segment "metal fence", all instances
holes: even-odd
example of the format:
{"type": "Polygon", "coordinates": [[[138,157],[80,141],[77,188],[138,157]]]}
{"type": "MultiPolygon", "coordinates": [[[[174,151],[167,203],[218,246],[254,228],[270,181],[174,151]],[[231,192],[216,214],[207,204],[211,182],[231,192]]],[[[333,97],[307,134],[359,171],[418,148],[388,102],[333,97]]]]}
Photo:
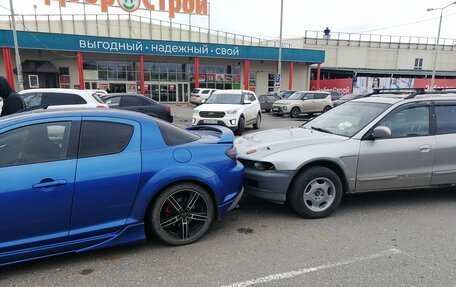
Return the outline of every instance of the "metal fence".
{"type": "MultiPolygon", "coordinates": [[[[434,49],[438,38],[426,37],[400,36],[373,34],[348,33],[338,32],[332,32],[329,36],[325,36],[324,32],[307,30],[303,38],[297,38],[289,40],[301,44],[298,46],[315,45],[343,45],[352,46],[375,47],[398,48],[407,48],[434,49]]],[[[444,50],[456,50],[456,39],[441,38],[438,45],[444,50]]]]}
{"type": "MultiPolygon", "coordinates": [[[[277,41],[248,36],[195,26],[154,19],[151,17],[147,17],[128,14],[80,14],[76,15],[58,14],[34,14],[30,15],[16,15],[16,25],[18,30],[26,31],[69,34],[81,35],[114,37],[138,39],[155,40],[183,41],[252,46],[279,47],[279,42],[277,41]]],[[[12,29],[10,15],[0,15],[0,29],[12,29]]],[[[282,47],[291,48],[291,44],[284,43],[282,47]]]]}

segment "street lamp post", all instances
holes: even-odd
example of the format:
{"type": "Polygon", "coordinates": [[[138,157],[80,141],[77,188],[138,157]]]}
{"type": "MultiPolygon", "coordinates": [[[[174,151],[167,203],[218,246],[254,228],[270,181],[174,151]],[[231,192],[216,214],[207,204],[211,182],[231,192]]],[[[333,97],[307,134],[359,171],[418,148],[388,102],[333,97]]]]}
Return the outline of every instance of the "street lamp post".
{"type": "Polygon", "coordinates": [[[438,31],[437,38],[435,46],[435,50],[434,61],[433,66],[431,83],[430,90],[434,90],[435,84],[436,70],[437,66],[438,54],[441,31],[441,30],[443,15],[443,11],[447,8],[451,6],[456,4],[456,1],[444,7],[440,8],[428,8],[427,10],[428,12],[436,10],[440,11],[440,17],[438,31]]]}
{"type": "Polygon", "coordinates": [[[15,48],[15,54],[16,66],[18,78],[19,85],[19,89],[21,92],[24,88],[23,83],[23,76],[21,62],[19,51],[17,34],[15,18],[15,14],[14,9],[13,2],[14,1],[10,0],[10,8],[12,20],[13,35],[13,39],[15,48]]]}
{"type": "MultiPolygon", "coordinates": [[[[281,84],[282,63],[282,50],[283,32],[283,14],[284,0],[281,0],[281,7],[280,26],[280,31],[279,50],[278,71],[277,75],[280,77],[280,84],[281,84]]],[[[281,87],[279,84],[277,92],[280,95],[281,87]]]]}

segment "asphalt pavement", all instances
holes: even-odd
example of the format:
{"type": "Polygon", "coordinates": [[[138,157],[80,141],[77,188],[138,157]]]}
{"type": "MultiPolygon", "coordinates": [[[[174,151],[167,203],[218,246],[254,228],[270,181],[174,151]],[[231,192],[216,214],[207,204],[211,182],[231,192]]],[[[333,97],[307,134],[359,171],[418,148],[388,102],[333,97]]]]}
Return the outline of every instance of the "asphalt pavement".
{"type": "MultiPolygon", "coordinates": [[[[319,220],[308,220],[300,218],[287,207],[263,201],[247,196],[240,202],[240,208],[230,212],[223,221],[215,223],[206,237],[194,244],[182,247],[168,247],[154,240],[147,244],[60,256],[0,268],[0,286],[215,286],[447,286],[456,286],[456,208],[456,189],[440,190],[416,190],[345,195],[338,211],[331,217],[319,220]]],[[[275,118],[265,115],[262,129],[292,126],[297,126],[306,119],[294,120],[275,118]]],[[[188,108],[172,107],[182,120],[192,111],[188,108]]],[[[183,121],[177,125],[187,125],[183,121]]]]}

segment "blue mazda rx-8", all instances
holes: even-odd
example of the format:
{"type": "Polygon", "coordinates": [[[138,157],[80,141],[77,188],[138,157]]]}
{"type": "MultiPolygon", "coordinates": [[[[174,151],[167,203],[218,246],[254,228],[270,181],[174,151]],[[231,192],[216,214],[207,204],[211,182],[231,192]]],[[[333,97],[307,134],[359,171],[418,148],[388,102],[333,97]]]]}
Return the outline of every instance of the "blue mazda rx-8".
{"type": "Polygon", "coordinates": [[[7,264],[59,254],[84,251],[113,246],[145,242],[147,232],[170,245],[182,245],[194,242],[206,233],[214,219],[221,219],[227,211],[234,207],[242,195],[243,167],[236,159],[236,152],[233,146],[234,135],[230,130],[219,127],[196,127],[189,130],[181,129],[162,121],[142,114],[109,110],[103,111],[85,110],[33,112],[0,119],[0,265],[7,264]]]}

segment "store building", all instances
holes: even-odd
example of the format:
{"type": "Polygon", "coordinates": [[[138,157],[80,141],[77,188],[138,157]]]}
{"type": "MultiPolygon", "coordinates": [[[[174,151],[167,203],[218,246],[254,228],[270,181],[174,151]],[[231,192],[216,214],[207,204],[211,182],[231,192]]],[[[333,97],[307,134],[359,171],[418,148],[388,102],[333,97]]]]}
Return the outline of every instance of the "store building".
{"type": "MultiPolygon", "coordinates": [[[[324,50],[326,54],[325,63],[313,67],[311,78],[311,88],[321,88],[338,89],[344,92],[364,93],[369,92],[374,88],[429,88],[433,71],[437,39],[429,37],[419,37],[365,34],[332,32],[328,29],[324,31],[305,31],[303,37],[284,40],[295,48],[324,50]]],[[[438,47],[438,56],[436,66],[436,75],[435,88],[456,88],[456,39],[440,39],[438,47]]]]}
{"type": "MultiPolygon", "coordinates": [[[[35,16],[22,15],[18,25],[18,34],[20,53],[24,75],[24,88],[70,88],[99,89],[117,92],[142,93],[164,102],[188,102],[190,91],[198,87],[224,89],[249,89],[261,94],[274,90],[279,49],[276,42],[218,31],[209,31],[199,27],[193,27],[135,16],[121,15],[104,15],[92,17],[85,15],[68,15],[61,18],[47,15],[35,16]]],[[[325,61],[325,51],[310,49],[294,49],[288,44],[283,50],[282,90],[288,89],[309,90],[311,66],[325,61]]],[[[18,81],[15,73],[13,39],[10,22],[0,17],[0,46],[4,55],[0,60],[0,68],[18,87],[18,81]]]]}

